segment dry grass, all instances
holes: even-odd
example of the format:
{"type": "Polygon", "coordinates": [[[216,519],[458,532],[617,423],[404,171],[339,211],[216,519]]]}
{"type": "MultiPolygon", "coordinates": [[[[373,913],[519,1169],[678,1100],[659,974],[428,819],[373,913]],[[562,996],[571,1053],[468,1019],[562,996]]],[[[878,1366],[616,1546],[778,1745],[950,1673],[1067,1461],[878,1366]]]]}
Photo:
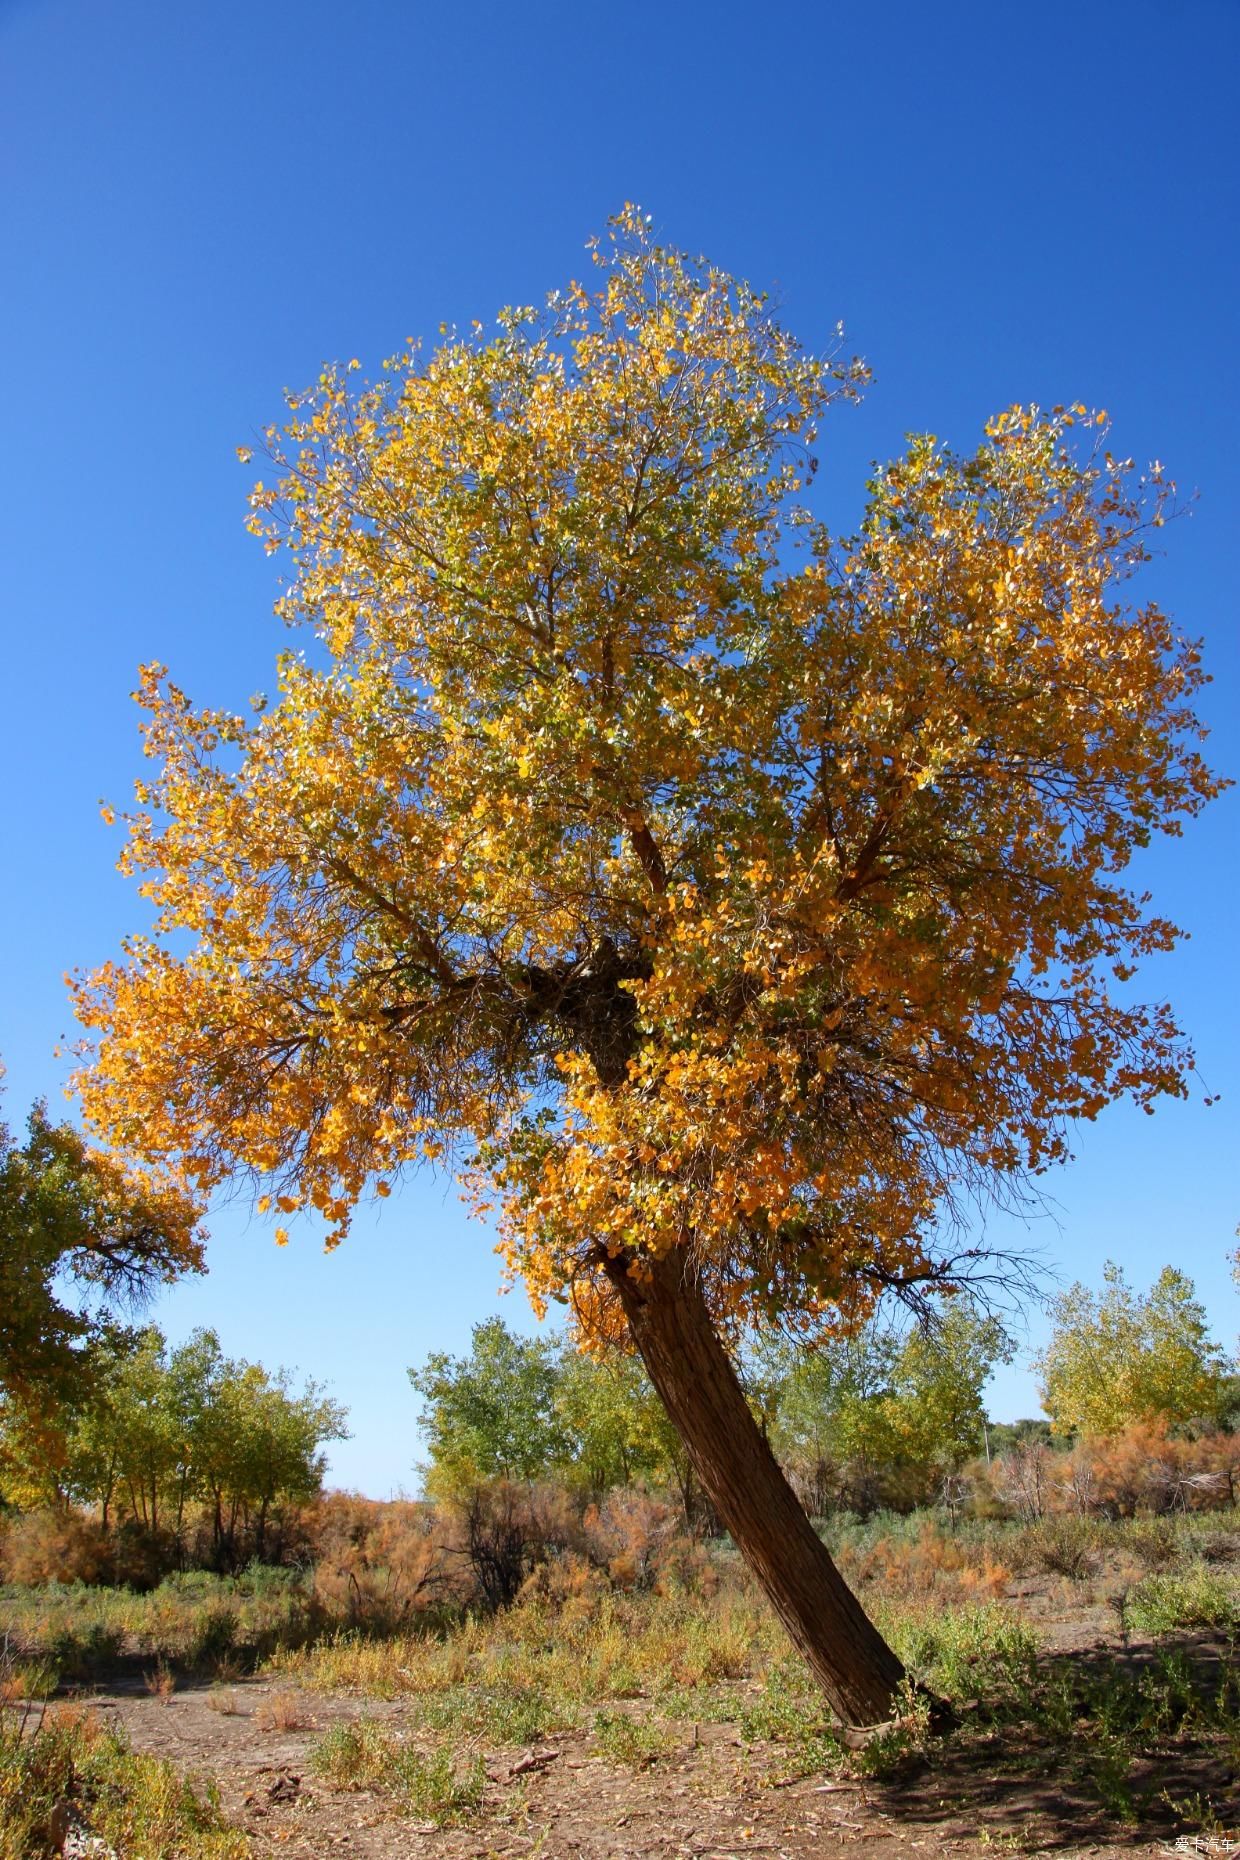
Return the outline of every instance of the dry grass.
{"type": "Polygon", "coordinates": [[[254,1715],[255,1724],[259,1729],[286,1732],[294,1732],[313,1728],[315,1721],[308,1711],[305,1700],[296,1692],[289,1690],[281,1690],[262,1700],[256,1708],[254,1715]]]}
{"type": "Polygon", "coordinates": [[[169,1703],[176,1689],[176,1675],[166,1661],[161,1659],[155,1666],[147,1671],[144,1676],[144,1683],[149,1694],[164,1704],[169,1703]]]}
{"type": "Polygon", "coordinates": [[[421,1702],[425,1712],[442,1719],[445,1698],[458,1696],[464,1714],[471,1699],[479,1716],[491,1720],[518,1700],[526,1703],[526,1717],[541,1713],[545,1729],[576,1723],[581,1709],[595,1701],[688,1694],[760,1676],[786,1648],[782,1633],[764,1602],[743,1589],[724,1592],[709,1604],[683,1596],[604,1594],[581,1596],[560,1608],[536,1598],[496,1616],[469,1618],[439,1637],[403,1636],[381,1643],[343,1634],[315,1648],[276,1654],[269,1668],[313,1690],[351,1691],[382,1698],[402,1697],[421,1702]]]}

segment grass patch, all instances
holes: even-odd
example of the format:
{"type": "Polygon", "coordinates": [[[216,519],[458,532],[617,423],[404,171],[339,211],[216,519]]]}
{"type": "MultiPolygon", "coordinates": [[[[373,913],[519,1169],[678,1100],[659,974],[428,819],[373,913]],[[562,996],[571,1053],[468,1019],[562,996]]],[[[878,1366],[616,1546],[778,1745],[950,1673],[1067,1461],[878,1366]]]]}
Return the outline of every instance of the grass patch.
{"type": "Polygon", "coordinates": [[[10,1642],[25,1658],[49,1660],[68,1684],[94,1684],[127,1657],[143,1664],[162,1662],[181,1671],[218,1669],[227,1662],[239,1671],[251,1669],[278,1648],[300,1647],[322,1634],[329,1625],[306,1579],[291,1572],[258,1569],[229,1579],[196,1572],[169,1578],[149,1592],[58,1584],[29,1588],[11,1584],[0,1587],[0,1605],[10,1642]]]}
{"type": "Polygon", "coordinates": [[[846,1764],[847,1755],[834,1726],[830,1723],[821,1694],[815,1689],[801,1660],[788,1657],[770,1668],[758,1694],[746,1702],[739,1713],[739,1732],[746,1743],[771,1741],[784,1746],[780,1779],[793,1780],[846,1764]]]}
{"type": "Polygon", "coordinates": [[[310,1689],[341,1690],[412,1701],[429,1728],[444,1728],[453,1723],[504,1739],[506,1717],[512,1743],[524,1742],[540,1731],[569,1727],[597,1703],[638,1697],[675,1700],[670,1716],[707,1718],[715,1688],[742,1678],[759,1678],[787,1646],[770,1610],[754,1596],[737,1591],[706,1604],[683,1596],[604,1594],[561,1607],[531,1601],[492,1617],[469,1618],[438,1636],[402,1636],[380,1643],[342,1634],[319,1646],[274,1654],[268,1668],[310,1689]]]}
{"type": "Polygon", "coordinates": [[[377,1786],[393,1793],[410,1812],[441,1826],[454,1825],[473,1816],[482,1805],[486,1779],[484,1763],[479,1755],[462,1756],[447,1742],[426,1753],[397,1741],[382,1723],[364,1718],[331,1728],[313,1749],[310,1766],[329,1784],[343,1790],[377,1786]]]}
{"type": "Polygon", "coordinates": [[[200,1790],[160,1759],[132,1752],[121,1735],[88,1712],[65,1707],[47,1710],[36,1724],[14,1712],[0,1713],[0,1860],[30,1860],[50,1852],[64,1828],[57,1825],[67,1806],[72,1824],[132,1860],[246,1860],[252,1851],[247,1836],[226,1822],[213,1789],[200,1790]]]}
{"type": "Polygon", "coordinates": [[[668,1751],[674,1740],[668,1728],[660,1723],[621,1712],[603,1710],[595,1714],[592,1729],[593,1743],[599,1754],[615,1764],[636,1769],[646,1769],[668,1751]]]}
{"type": "Polygon", "coordinates": [[[569,1729],[578,1719],[576,1705],[563,1699],[554,1700],[536,1687],[520,1686],[498,1690],[489,1686],[458,1687],[428,1696],[419,1713],[420,1722],[429,1729],[462,1731],[479,1734],[499,1744],[520,1745],[534,1741],[548,1731],[569,1729]]]}
{"type": "Polygon", "coordinates": [[[955,1704],[983,1697],[991,1704],[1024,1695],[1032,1680],[1041,1641],[1036,1631],[1008,1605],[989,1603],[948,1608],[934,1613],[907,1609],[878,1611],[879,1624],[913,1677],[955,1704]]]}

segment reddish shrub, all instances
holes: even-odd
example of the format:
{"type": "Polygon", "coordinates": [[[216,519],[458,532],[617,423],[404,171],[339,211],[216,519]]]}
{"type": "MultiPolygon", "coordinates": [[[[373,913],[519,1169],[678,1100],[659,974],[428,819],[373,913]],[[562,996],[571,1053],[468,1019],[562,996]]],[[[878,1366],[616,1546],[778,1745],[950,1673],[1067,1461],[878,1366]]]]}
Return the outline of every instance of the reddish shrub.
{"type": "Polygon", "coordinates": [[[650,1587],[654,1583],[666,1547],[676,1533],[674,1507],[636,1488],[621,1488],[612,1492],[600,1505],[588,1508],[583,1519],[583,1530],[588,1553],[595,1562],[605,1568],[613,1584],[623,1589],[650,1587]]]}
{"type": "Polygon", "coordinates": [[[11,1521],[0,1546],[0,1573],[5,1581],[29,1586],[49,1582],[75,1583],[98,1583],[113,1580],[112,1546],[107,1534],[98,1523],[77,1511],[46,1510],[30,1512],[11,1521]]]}

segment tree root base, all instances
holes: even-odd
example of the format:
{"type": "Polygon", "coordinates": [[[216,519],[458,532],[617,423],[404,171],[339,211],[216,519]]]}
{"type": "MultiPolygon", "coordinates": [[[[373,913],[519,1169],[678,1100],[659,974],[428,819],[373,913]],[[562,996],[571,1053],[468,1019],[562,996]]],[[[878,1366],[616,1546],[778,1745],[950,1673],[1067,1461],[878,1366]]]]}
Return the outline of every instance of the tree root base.
{"type": "MultiPolygon", "coordinates": [[[[837,1735],[847,1749],[860,1751],[880,1737],[909,1722],[908,1714],[896,1714],[889,1718],[867,1726],[845,1725],[838,1728],[837,1735]]],[[[927,1726],[935,1734],[945,1734],[959,1726],[960,1716],[948,1701],[918,1685],[915,1692],[916,1700],[927,1708],[927,1726]]]]}

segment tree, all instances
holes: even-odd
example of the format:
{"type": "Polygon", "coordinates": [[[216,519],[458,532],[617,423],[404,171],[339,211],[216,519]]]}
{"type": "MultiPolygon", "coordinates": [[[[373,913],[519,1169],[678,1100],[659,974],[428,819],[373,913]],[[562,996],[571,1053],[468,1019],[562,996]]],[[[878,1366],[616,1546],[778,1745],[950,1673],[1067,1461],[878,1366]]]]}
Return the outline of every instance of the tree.
{"type": "Polygon", "coordinates": [[[878,1503],[920,1502],[933,1497],[941,1483],[982,1447],[985,1414],[981,1393],[996,1361],[1010,1358],[1010,1346],[1000,1324],[959,1297],[902,1335],[889,1324],[875,1320],[809,1351],[770,1342],[760,1350],[758,1379],[765,1388],[768,1435],[779,1459],[816,1511],[826,1511],[833,1499],[865,1514],[878,1503]]]}
{"type": "Polygon", "coordinates": [[[481,1482],[498,1479],[528,1481],[558,1477],[597,1496],[641,1478],[680,1485],[687,1511],[691,1506],[680,1443],[638,1358],[611,1353],[605,1360],[582,1352],[567,1333],[532,1339],[519,1337],[497,1316],[474,1327],[470,1355],[459,1360],[444,1352],[432,1353],[422,1367],[408,1370],[411,1383],[424,1399],[423,1421],[430,1451],[429,1489],[436,1494],[462,1495],[481,1482]]]}
{"type": "Polygon", "coordinates": [[[1165,1266],[1145,1298],[1133,1293],[1118,1265],[1109,1261],[1104,1268],[1105,1290],[1097,1295],[1078,1282],[1057,1297],[1052,1306],[1052,1336],[1036,1363],[1043,1380],[1043,1404],[1056,1432],[1107,1437],[1139,1422],[1162,1421],[1173,1427],[1215,1418],[1230,1401],[1232,1386],[1223,1352],[1210,1337],[1204,1308],[1196,1298],[1192,1279],[1172,1267],[1165,1266]]]}
{"type": "Polygon", "coordinates": [[[330,1439],[347,1437],[347,1413],[311,1381],[296,1395],[288,1371],[269,1372],[260,1365],[225,1357],[215,1331],[199,1330],[168,1358],[162,1404],[180,1444],[176,1469],[178,1514],[186,1499],[196,1499],[210,1510],[214,1561],[233,1565],[238,1559],[238,1537],[245,1532],[256,1557],[265,1557],[271,1509],[279,1502],[302,1503],[314,1497],[321,1488],[324,1462],[320,1447],[330,1439]]]}
{"type": "Polygon", "coordinates": [[[109,1307],[140,1305],[154,1288],[203,1267],[199,1209],[174,1175],[137,1170],[87,1145],[80,1132],[67,1124],[53,1125],[41,1103],[29,1114],[26,1143],[20,1146],[0,1123],[0,1396],[50,1420],[56,1405],[82,1376],[87,1342],[99,1335],[109,1307]],[[77,1293],[74,1303],[64,1302],[69,1291],[77,1293]]]}
{"type": "Polygon", "coordinates": [[[324,1466],[321,1448],[329,1439],[346,1437],[347,1413],[311,1381],[297,1394],[288,1373],[225,1357],[215,1332],[200,1329],[173,1351],[155,1325],[137,1331],[106,1330],[90,1341],[84,1372],[51,1420],[13,1401],[0,1404],[0,1494],[17,1505],[96,1506],[102,1526],[128,1520],[152,1540],[181,1543],[188,1507],[203,1506],[210,1523],[210,1556],[217,1565],[236,1564],[244,1547],[260,1558],[268,1553],[268,1528],[274,1506],[307,1502],[320,1491],[324,1466]]]}
{"type": "Polygon", "coordinates": [[[160,912],[153,932],[77,986],[77,1011],[98,1042],[79,1080],[87,1115],[120,1146],[180,1162],[204,1189],[236,1170],[267,1178],[261,1206],[318,1211],[336,1244],[368,1183],[384,1195],[396,1170],[447,1155],[498,1208],[507,1260],[537,1300],[564,1297],[595,1341],[628,1335],[719,1512],[841,1716],[868,1722],[887,1714],[903,1670],[837,1574],[752,1419],[728,1354],[746,1323],[783,1310],[808,1333],[862,1317],[881,1294],[960,1280],[967,1264],[942,1237],[973,1193],[1009,1190],[1068,1154],[1068,1126],[1126,1092],[1142,1105],[1184,1090],[1189,1054],[1169,1011],[1114,996],[1106,980],[1177,937],[1121,880],[1129,856],[1217,792],[1197,749],[1198,655],[1156,608],[1129,606],[1124,585],[1173,496],[1158,469],[1137,485],[1080,410],[1004,412],[968,458],[924,437],[875,478],[859,536],[837,540],[800,510],[822,413],[861,388],[860,365],[804,352],[747,286],[654,243],[643,217],[628,209],[595,252],[597,282],[392,362],[374,387],[330,367],[267,440],[275,477],[252,492],[252,525],[291,565],[278,613],[315,634],[314,652],[281,658],[279,700],[253,718],[195,708],[157,665],[141,675],[153,776],[141,785],[123,861],[160,912]]]}
{"type": "Polygon", "coordinates": [[[866,1515],[882,1500],[884,1479],[889,1477],[899,1449],[890,1414],[892,1389],[900,1342],[890,1326],[874,1320],[841,1337],[831,1338],[810,1349],[799,1349],[785,1340],[759,1348],[759,1378],[764,1386],[767,1434],[776,1455],[814,1515],[823,1515],[835,1502],[866,1515]]]}
{"type": "Polygon", "coordinates": [[[582,1352],[569,1335],[560,1342],[554,1404],[567,1453],[560,1474],[598,1498],[613,1488],[641,1481],[678,1486],[689,1525],[693,1525],[694,1494],[688,1482],[689,1469],[680,1442],[638,1357],[613,1353],[604,1358],[582,1352]]]}
{"type": "Polygon", "coordinates": [[[518,1337],[497,1316],[474,1326],[469,1357],[457,1360],[444,1352],[433,1353],[422,1368],[409,1370],[410,1382],[424,1399],[423,1424],[427,1433],[433,1469],[431,1483],[446,1491],[463,1491],[479,1482],[495,1478],[530,1480],[543,1476],[564,1457],[564,1444],[555,1408],[557,1372],[553,1345],[546,1339],[518,1337]]]}
{"type": "Polygon", "coordinates": [[[958,1472],[963,1463],[983,1450],[986,1417],[982,1391],[996,1363],[1011,1361],[1012,1345],[997,1318],[972,1309],[966,1300],[954,1299],[935,1323],[914,1328],[905,1339],[896,1366],[892,1421],[902,1455],[925,1475],[940,1480],[958,1472]]]}

